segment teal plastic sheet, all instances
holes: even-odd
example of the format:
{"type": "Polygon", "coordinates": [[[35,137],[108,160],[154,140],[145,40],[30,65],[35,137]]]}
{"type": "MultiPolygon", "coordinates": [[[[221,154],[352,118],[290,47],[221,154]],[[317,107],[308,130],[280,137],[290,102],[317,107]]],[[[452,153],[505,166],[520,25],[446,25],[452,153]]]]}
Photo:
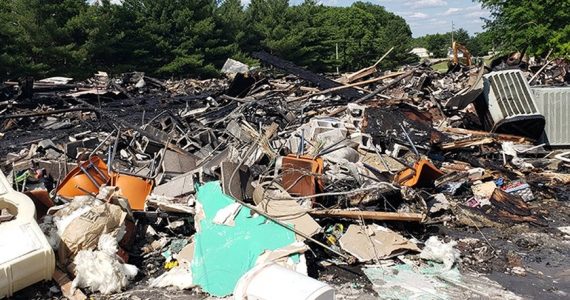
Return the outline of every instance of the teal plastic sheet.
{"type": "Polygon", "coordinates": [[[295,242],[295,233],[259,215],[253,216],[249,208],[242,207],[235,219],[235,226],[216,225],[212,221],[218,211],[235,202],[232,198],[222,192],[219,181],[207,183],[197,188],[196,201],[202,205],[205,216],[200,222],[200,231],[195,234],[195,251],[191,266],[193,277],[193,282],[198,285],[205,291],[214,296],[221,297],[232,294],[237,281],[248,271],[253,268],[256,260],[263,251],[279,249],[295,242]]]}

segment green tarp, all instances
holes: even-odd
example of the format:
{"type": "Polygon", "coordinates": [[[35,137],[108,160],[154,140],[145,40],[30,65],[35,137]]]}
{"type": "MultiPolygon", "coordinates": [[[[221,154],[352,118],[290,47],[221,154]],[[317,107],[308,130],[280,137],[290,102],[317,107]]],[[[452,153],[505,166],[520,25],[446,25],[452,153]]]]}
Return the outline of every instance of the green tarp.
{"type": "Polygon", "coordinates": [[[200,229],[195,236],[195,251],[191,266],[193,277],[193,282],[212,295],[220,297],[231,295],[239,278],[253,267],[258,257],[263,251],[279,249],[295,242],[295,234],[291,231],[280,226],[262,216],[252,216],[250,209],[242,207],[235,219],[235,226],[216,225],[212,221],[219,210],[235,202],[231,197],[223,193],[219,181],[207,183],[197,188],[196,201],[202,206],[205,216],[200,222],[200,229]]]}

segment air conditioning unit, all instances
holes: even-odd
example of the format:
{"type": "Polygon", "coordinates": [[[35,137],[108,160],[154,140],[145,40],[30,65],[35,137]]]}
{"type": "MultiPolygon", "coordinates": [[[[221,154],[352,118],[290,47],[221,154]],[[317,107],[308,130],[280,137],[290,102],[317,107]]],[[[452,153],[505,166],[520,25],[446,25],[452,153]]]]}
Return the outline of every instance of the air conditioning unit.
{"type": "Polygon", "coordinates": [[[533,87],[532,90],[537,108],[546,117],[546,126],[545,128],[546,138],[545,142],[553,146],[570,146],[570,87],[533,87]]]}
{"type": "Polygon", "coordinates": [[[520,70],[506,70],[504,71],[492,72],[484,76],[484,82],[483,97],[479,97],[475,103],[477,112],[483,123],[486,129],[492,132],[510,134],[522,136],[537,140],[540,138],[544,131],[545,125],[545,118],[539,111],[534,99],[533,94],[527,81],[520,70]]]}

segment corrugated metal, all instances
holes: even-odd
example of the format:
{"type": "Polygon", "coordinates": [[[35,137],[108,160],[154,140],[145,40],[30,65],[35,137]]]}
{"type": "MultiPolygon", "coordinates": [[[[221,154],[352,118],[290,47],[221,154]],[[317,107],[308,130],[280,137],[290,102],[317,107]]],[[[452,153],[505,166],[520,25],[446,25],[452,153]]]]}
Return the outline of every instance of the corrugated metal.
{"type": "Polygon", "coordinates": [[[535,104],[534,97],[526,80],[523,74],[520,70],[504,70],[506,71],[492,72],[484,76],[484,94],[486,102],[486,108],[481,101],[475,103],[479,106],[478,111],[487,129],[494,132],[515,134],[537,139],[542,135],[544,127],[545,120],[535,104]]]}
{"type": "Polygon", "coordinates": [[[531,88],[539,111],[545,116],[546,122],[545,130],[549,144],[555,146],[570,146],[570,87],[564,87],[560,88],[552,87],[540,87],[536,88],[531,88]]]}

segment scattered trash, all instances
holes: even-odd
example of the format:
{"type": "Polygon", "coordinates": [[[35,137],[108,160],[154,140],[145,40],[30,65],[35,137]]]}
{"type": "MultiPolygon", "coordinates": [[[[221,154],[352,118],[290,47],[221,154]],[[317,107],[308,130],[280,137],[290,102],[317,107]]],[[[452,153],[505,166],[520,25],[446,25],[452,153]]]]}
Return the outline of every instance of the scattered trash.
{"type": "Polygon", "coordinates": [[[111,294],[125,298],[137,289],[158,295],[186,289],[201,296],[267,299],[333,299],[369,293],[374,298],[462,298],[517,299],[528,294],[523,287],[509,285],[508,275],[520,280],[533,280],[535,290],[564,292],[564,286],[545,282],[542,278],[559,278],[556,267],[570,263],[568,259],[557,254],[568,252],[567,207],[570,191],[567,127],[568,62],[554,59],[545,64],[521,65],[521,53],[500,58],[487,67],[456,43],[449,59],[452,69],[440,74],[426,62],[382,71],[381,58],[373,65],[349,74],[317,74],[264,51],[253,54],[262,64],[254,67],[228,58],[219,79],[157,79],[140,72],[120,74],[97,73],[82,82],[61,76],[35,81],[31,78],[3,83],[0,110],[0,152],[5,179],[0,177],[0,282],[0,296],[13,296],[38,288],[44,293],[77,300],[111,294]],[[501,273],[494,282],[481,274],[501,273]],[[556,266],[536,270],[538,263],[556,266]],[[22,260],[28,268],[13,263],[22,260]],[[54,279],[55,283],[33,284],[54,279]]]}
{"type": "Polygon", "coordinates": [[[233,293],[235,299],[245,300],[246,299],[306,299],[325,300],[331,300],[335,299],[335,292],[333,288],[326,284],[296,272],[280,266],[276,264],[263,264],[257,266],[242,276],[238,282],[233,293]],[[287,282],[287,285],[283,285],[282,282],[287,282]]]}
{"type": "Polygon", "coordinates": [[[425,242],[425,246],[420,254],[420,258],[424,259],[438,262],[443,263],[446,270],[450,270],[454,265],[460,258],[460,252],[454,248],[457,244],[454,240],[447,243],[440,241],[438,237],[432,236],[425,242]]]}
{"type": "Polygon", "coordinates": [[[75,278],[72,284],[72,288],[89,288],[93,291],[97,291],[103,294],[117,293],[127,286],[130,280],[134,278],[138,271],[135,266],[123,263],[117,255],[118,249],[118,244],[115,236],[108,234],[102,234],[98,241],[97,250],[82,250],[78,252],[74,259],[75,271],[75,278]]]}
{"type": "Polygon", "coordinates": [[[339,240],[340,247],[355,256],[361,262],[384,259],[400,255],[408,251],[419,252],[419,248],[413,243],[407,240],[397,233],[379,225],[373,226],[360,227],[356,225],[350,225],[346,231],[339,240]]]}

